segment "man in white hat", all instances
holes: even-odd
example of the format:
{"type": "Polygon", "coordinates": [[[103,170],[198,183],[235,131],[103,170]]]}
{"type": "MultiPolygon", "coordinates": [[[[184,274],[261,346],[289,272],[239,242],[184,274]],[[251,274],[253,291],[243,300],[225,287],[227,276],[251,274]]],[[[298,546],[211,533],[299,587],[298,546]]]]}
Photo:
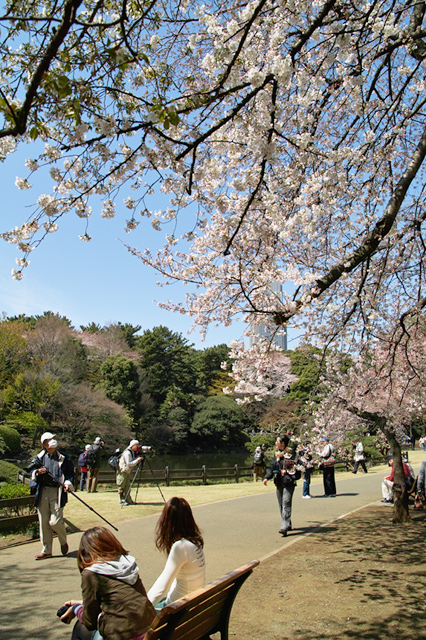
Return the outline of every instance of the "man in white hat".
{"type": "Polygon", "coordinates": [[[53,532],[57,534],[59,541],[62,555],[67,555],[69,549],[67,542],[66,531],[63,516],[63,508],[68,500],[67,491],[73,490],[74,466],[69,456],[58,451],[57,442],[54,438],[46,439],[46,435],[54,435],[47,432],[40,437],[43,445],[43,451],[36,456],[41,466],[32,472],[32,480],[36,482],[35,504],[38,513],[40,529],[40,538],[42,545],[42,552],[36,556],[35,560],[41,560],[52,556],[53,532]]]}
{"type": "Polygon", "coordinates": [[[56,434],[54,434],[50,432],[46,432],[44,433],[43,433],[40,439],[43,449],[47,450],[47,448],[48,442],[56,437],[56,434]]]}
{"type": "Polygon", "coordinates": [[[142,460],[142,457],[138,457],[139,445],[139,441],[135,439],[130,441],[129,446],[124,451],[119,460],[119,469],[118,469],[116,481],[119,488],[119,497],[121,505],[126,506],[133,503],[130,494],[130,487],[131,483],[130,476],[131,471],[135,469],[142,460]]]}

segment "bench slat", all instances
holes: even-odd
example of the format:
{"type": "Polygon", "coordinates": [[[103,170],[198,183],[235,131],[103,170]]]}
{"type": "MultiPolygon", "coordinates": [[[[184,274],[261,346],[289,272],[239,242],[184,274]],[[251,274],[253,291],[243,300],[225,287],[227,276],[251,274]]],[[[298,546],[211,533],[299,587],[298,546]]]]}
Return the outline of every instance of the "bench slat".
{"type": "MultiPolygon", "coordinates": [[[[229,596],[229,589],[223,594],[217,594],[213,600],[206,601],[205,606],[203,601],[195,607],[183,612],[182,618],[177,622],[172,638],[176,637],[183,640],[188,638],[205,636],[208,632],[212,633],[212,629],[220,626],[223,615],[227,613],[226,604],[227,596],[229,596]],[[195,633],[195,629],[201,630],[195,633]]],[[[167,626],[167,621],[170,617],[157,629],[160,633],[156,635],[152,635],[153,639],[158,637],[159,639],[167,626]]]]}
{"type": "Polygon", "coordinates": [[[241,586],[260,562],[254,561],[230,573],[201,589],[173,603],[162,609],[154,620],[151,629],[147,632],[145,640],[200,640],[218,631],[224,640],[228,637],[228,626],[231,609],[235,598],[241,586]]]}

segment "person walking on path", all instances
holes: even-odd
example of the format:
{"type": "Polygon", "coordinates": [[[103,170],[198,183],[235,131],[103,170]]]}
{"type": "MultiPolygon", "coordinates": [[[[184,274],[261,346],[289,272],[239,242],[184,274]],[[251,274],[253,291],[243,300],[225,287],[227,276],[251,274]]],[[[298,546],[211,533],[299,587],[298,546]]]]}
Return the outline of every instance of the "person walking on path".
{"type": "Polygon", "coordinates": [[[334,466],[336,461],[334,456],[335,448],[329,441],[328,437],[323,437],[324,447],[320,454],[322,461],[321,465],[323,470],[324,497],[336,497],[335,471],[334,466]]]}
{"type": "Polygon", "coordinates": [[[360,465],[362,468],[364,473],[368,473],[365,461],[365,456],[363,443],[360,441],[358,441],[355,448],[354,459],[354,467],[352,473],[356,474],[360,465]]]}
{"type": "Polygon", "coordinates": [[[36,561],[52,557],[53,531],[58,535],[62,555],[67,555],[68,550],[66,531],[63,516],[63,509],[68,500],[67,491],[73,491],[74,466],[69,456],[61,453],[57,450],[57,442],[53,437],[49,440],[43,440],[47,434],[42,434],[43,445],[47,447],[37,456],[40,466],[32,471],[32,481],[36,483],[35,492],[35,499],[34,503],[37,509],[40,529],[40,538],[42,545],[42,552],[35,557],[36,561]]]}
{"type": "Polygon", "coordinates": [[[87,492],[97,492],[98,477],[100,469],[101,448],[102,448],[104,444],[100,437],[96,437],[92,445],[90,445],[87,451],[87,464],[88,468],[87,487],[87,492]]]}
{"type": "Polygon", "coordinates": [[[142,457],[138,456],[139,446],[139,441],[135,439],[130,441],[129,446],[124,451],[119,460],[119,468],[117,472],[116,481],[119,488],[119,498],[121,506],[126,506],[133,503],[130,493],[130,488],[131,484],[130,475],[131,471],[135,469],[139,465],[142,460],[142,457]]]}
{"type": "Polygon", "coordinates": [[[278,436],[276,442],[278,454],[266,472],[263,482],[266,487],[269,479],[273,478],[276,488],[276,492],[281,520],[281,525],[279,531],[283,536],[287,536],[288,531],[292,529],[291,515],[292,511],[292,499],[297,479],[300,478],[300,471],[297,470],[291,453],[285,451],[287,447],[289,440],[288,436],[278,436]]]}

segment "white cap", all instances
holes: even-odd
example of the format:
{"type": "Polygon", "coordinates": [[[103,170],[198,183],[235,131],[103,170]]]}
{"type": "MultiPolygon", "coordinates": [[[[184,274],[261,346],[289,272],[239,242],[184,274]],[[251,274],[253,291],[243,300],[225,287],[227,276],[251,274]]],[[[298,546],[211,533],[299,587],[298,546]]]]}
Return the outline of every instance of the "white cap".
{"type": "Polygon", "coordinates": [[[133,439],[135,440],[131,440],[129,446],[130,448],[136,445],[139,445],[139,440],[133,439]]]}
{"type": "Polygon", "coordinates": [[[56,439],[50,439],[48,443],[48,448],[57,448],[57,446],[58,444],[56,439]]]}
{"type": "Polygon", "coordinates": [[[47,432],[43,433],[40,439],[42,445],[45,440],[50,440],[54,438],[56,434],[52,434],[51,432],[47,432]]]}
{"type": "Polygon", "coordinates": [[[99,444],[101,443],[101,439],[100,437],[96,437],[94,441],[94,444],[99,444]]]}
{"type": "Polygon", "coordinates": [[[86,444],[88,445],[85,445],[85,449],[86,451],[90,449],[91,445],[90,444],[86,444]]]}

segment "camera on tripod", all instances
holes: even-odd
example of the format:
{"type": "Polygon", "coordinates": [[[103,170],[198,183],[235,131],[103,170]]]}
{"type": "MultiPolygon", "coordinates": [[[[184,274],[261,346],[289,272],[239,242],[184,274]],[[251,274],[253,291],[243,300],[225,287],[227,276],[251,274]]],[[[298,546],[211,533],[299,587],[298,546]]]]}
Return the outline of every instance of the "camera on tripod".
{"type": "Polygon", "coordinates": [[[151,446],[140,445],[137,454],[139,456],[144,456],[151,452],[152,448],[151,446]]]}

